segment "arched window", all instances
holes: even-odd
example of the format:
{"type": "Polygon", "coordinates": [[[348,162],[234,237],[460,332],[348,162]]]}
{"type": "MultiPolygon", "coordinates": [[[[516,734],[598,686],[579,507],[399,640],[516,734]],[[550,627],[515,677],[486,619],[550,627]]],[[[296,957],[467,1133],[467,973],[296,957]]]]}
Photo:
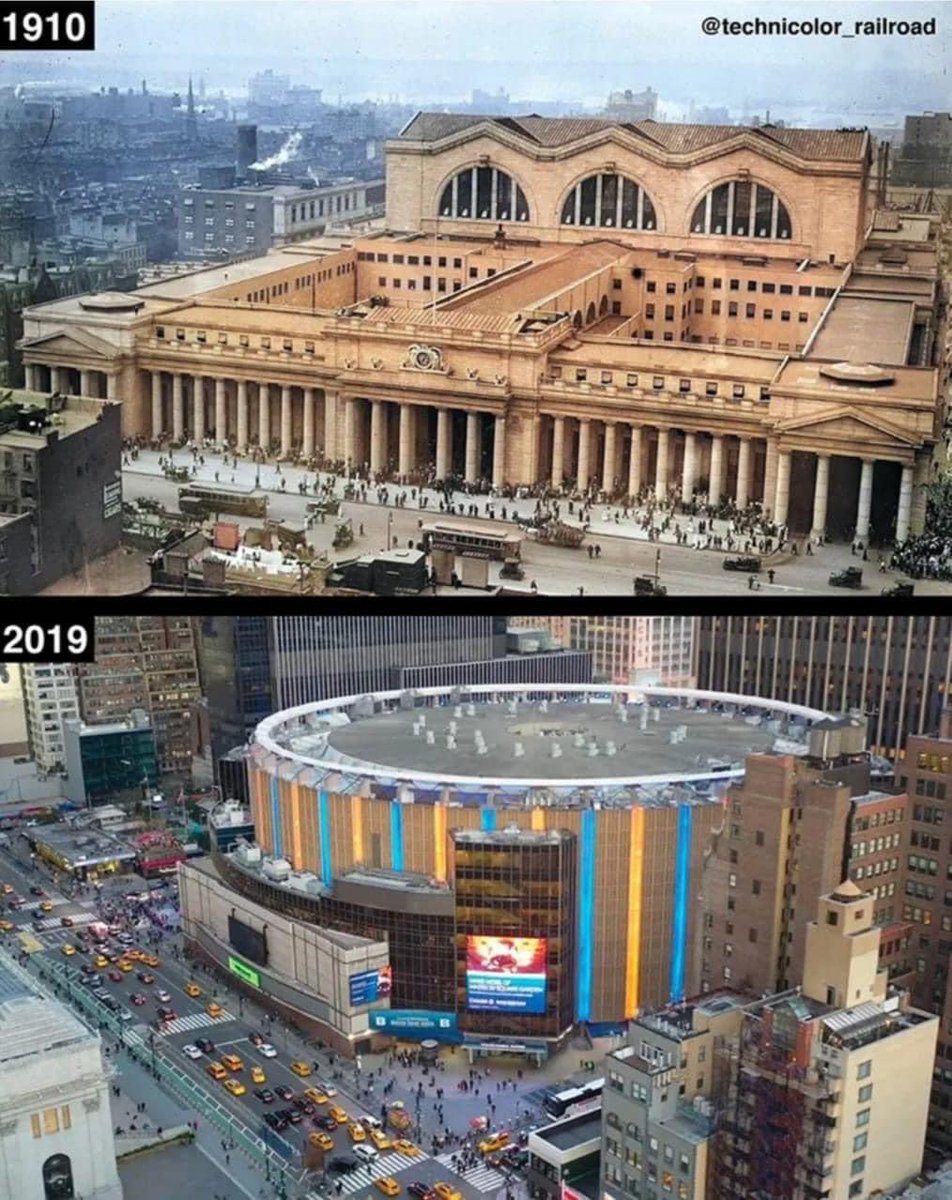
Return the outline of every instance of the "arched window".
{"type": "Polygon", "coordinates": [[[563,225],[608,227],[613,228],[654,230],[657,226],[655,208],[649,196],[639,184],[625,176],[612,173],[602,173],[583,179],[571,190],[564,203],[560,220],[563,225]]]}
{"type": "Polygon", "coordinates": [[[47,1159],[43,1165],[42,1175],[46,1200],[73,1200],[74,1194],[74,1188],[70,1158],[63,1154],[56,1154],[47,1159]]]}
{"type": "Polygon", "coordinates": [[[476,166],[461,171],[444,187],[439,204],[439,217],[499,221],[529,221],[529,207],[521,187],[505,172],[494,167],[476,166]]]}
{"type": "Polygon", "coordinates": [[[733,180],[713,188],[698,204],[691,219],[690,232],[696,234],[744,237],[760,239],[791,239],[792,227],[788,211],[775,193],[764,185],[745,180],[733,180]]]}

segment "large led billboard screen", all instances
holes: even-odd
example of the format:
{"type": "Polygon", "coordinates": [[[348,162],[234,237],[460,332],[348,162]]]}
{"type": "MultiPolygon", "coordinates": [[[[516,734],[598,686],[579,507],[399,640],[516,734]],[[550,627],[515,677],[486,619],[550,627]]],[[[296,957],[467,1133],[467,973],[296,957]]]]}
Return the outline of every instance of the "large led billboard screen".
{"type": "Polygon", "coordinates": [[[262,966],[266,966],[268,958],[266,941],[264,933],[256,930],[234,916],[229,914],[228,918],[229,938],[230,944],[238,953],[262,966]]]}
{"type": "Polygon", "coordinates": [[[356,974],[349,977],[349,987],[350,1003],[352,1007],[358,1007],[390,996],[392,989],[392,967],[388,965],[379,969],[356,974]]]}
{"type": "Polygon", "coordinates": [[[542,1014],[546,1009],[547,978],[546,973],[547,940],[542,938],[485,936],[470,935],[467,939],[467,1006],[470,1011],[502,1011],[542,1014]]]}

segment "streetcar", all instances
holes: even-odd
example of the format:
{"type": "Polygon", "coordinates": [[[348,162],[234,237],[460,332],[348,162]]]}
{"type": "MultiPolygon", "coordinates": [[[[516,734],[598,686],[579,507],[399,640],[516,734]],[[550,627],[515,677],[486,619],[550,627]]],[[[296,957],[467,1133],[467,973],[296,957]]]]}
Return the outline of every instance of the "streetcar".
{"type": "Polygon", "coordinates": [[[226,513],[241,516],[263,518],[267,515],[268,499],[266,494],[254,488],[244,488],[234,485],[191,483],[178,489],[179,508],[182,514],[203,518],[221,513],[226,513]]]}
{"type": "Polygon", "coordinates": [[[434,550],[448,550],[460,556],[491,559],[505,562],[520,560],[522,538],[518,533],[507,531],[496,531],[478,522],[445,521],[441,520],[422,525],[426,552],[434,550]]]}

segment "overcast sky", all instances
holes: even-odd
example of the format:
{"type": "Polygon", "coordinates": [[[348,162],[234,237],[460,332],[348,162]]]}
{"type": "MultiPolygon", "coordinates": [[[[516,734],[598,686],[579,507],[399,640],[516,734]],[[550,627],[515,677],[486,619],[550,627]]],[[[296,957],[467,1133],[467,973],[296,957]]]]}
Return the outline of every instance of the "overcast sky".
{"type": "Polygon", "coordinates": [[[394,96],[409,103],[467,99],[472,88],[505,89],[514,98],[602,103],[609,90],[653,85],[666,101],[726,104],[739,114],[743,105],[819,111],[904,113],[930,106],[949,108],[952,10],[949,4],[870,0],[857,4],[777,0],[635,3],[621,0],[207,0],[98,0],[97,51],[56,58],[39,54],[8,56],[0,66],[0,82],[50,78],[135,87],[145,77],[155,89],[185,85],[189,71],[210,89],[241,90],[251,74],[268,67],[323,90],[328,100],[394,96]],[[850,32],[856,19],[936,20],[936,36],[704,36],[700,21],[706,17],[842,21],[850,32]]]}

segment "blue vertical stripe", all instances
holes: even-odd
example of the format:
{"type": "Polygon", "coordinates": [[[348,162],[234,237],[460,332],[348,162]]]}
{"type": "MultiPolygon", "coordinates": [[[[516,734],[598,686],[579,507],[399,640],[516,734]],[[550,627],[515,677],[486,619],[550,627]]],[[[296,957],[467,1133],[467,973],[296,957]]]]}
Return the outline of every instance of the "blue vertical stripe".
{"type": "Polygon", "coordinates": [[[490,832],[496,830],[496,809],[491,807],[482,807],[480,811],[481,823],[481,830],[484,832],[490,832]]]}
{"type": "Polygon", "coordinates": [[[685,998],[685,971],[688,905],[693,809],[687,803],[679,806],[678,815],[672,929],[672,953],[670,973],[670,1002],[677,1003],[685,998]]]}
{"type": "Polygon", "coordinates": [[[596,815],[594,810],[588,809],[581,813],[578,922],[577,977],[577,1019],[581,1021],[591,1020],[595,892],[596,815]]]}
{"type": "Polygon", "coordinates": [[[327,793],[323,790],[318,793],[318,808],[322,881],[326,887],[332,885],[332,866],[329,800],[327,793]]]}
{"type": "Polygon", "coordinates": [[[404,844],[402,806],[399,801],[393,800],[391,804],[391,866],[394,871],[404,871],[404,844]]]}
{"type": "Polygon", "coordinates": [[[270,781],[272,817],[273,843],[273,853],[276,858],[283,857],[283,843],[281,819],[280,792],[279,779],[273,774],[270,781]]]}

